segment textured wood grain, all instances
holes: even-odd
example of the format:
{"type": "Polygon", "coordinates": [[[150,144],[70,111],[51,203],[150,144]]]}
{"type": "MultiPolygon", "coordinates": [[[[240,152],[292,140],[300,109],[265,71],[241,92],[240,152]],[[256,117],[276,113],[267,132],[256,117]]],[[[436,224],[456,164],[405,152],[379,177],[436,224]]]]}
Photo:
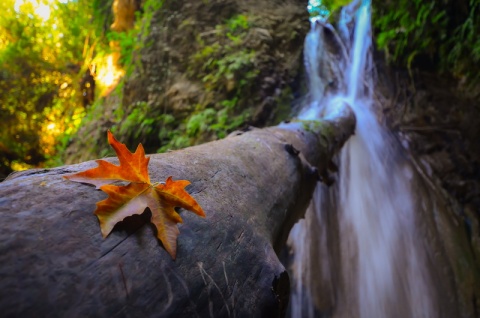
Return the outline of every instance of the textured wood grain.
{"type": "Polygon", "coordinates": [[[47,170],[32,170],[16,174],[0,184],[0,311],[4,317],[228,317],[267,317],[283,316],[288,302],[289,286],[288,274],[276,255],[284,244],[290,228],[305,212],[320,172],[325,175],[329,160],[353,132],[356,118],[346,105],[342,112],[328,120],[314,124],[300,122],[235,134],[219,141],[168,153],[151,155],[149,168],[152,181],[164,181],[169,175],[177,179],[189,179],[192,183],[187,189],[202,206],[207,216],[204,220],[188,213],[180,213],[184,219],[178,241],[177,261],[173,261],[155,237],[154,228],[147,222],[150,216],[148,209],[142,216],[130,217],[120,223],[106,239],[102,239],[97,219],[93,213],[96,202],[105,198],[105,194],[88,185],[71,182],[62,178],[64,174],[95,167],[94,161],[47,170]]]}

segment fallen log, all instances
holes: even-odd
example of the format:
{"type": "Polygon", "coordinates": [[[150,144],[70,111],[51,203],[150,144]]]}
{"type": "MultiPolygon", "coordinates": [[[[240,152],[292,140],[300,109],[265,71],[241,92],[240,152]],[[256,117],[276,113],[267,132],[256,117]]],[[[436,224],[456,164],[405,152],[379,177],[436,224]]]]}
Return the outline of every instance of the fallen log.
{"type": "Polygon", "coordinates": [[[207,216],[204,220],[190,213],[181,213],[185,223],[180,225],[176,261],[172,260],[155,237],[154,228],[148,222],[150,214],[149,209],[140,216],[132,216],[120,223],[106,239],[102,238],[94,211],[96,202],[105,198],[105,194],[91,186],[67,181],[61,176],[97,166],[93,161],[51,169],[31,170],[15,174],[0,184],[0,311],[4,317],[202,317],[206,316],[279,317],[284,315],[289,295],[289,276],[276,255],[284,245],[290,228],[304,214],[320,173],[325,179],[329,160],[354,131],[355,119],[349,107],[344,105],[337,113],[319,122],[296,122],[235,134],[225,139],[173,152],[151,155],[149,170],[152,181],[164,181],[169,175],[176,179],[186,179],[193,182],[187,189],[203,208],[207,216]]]}

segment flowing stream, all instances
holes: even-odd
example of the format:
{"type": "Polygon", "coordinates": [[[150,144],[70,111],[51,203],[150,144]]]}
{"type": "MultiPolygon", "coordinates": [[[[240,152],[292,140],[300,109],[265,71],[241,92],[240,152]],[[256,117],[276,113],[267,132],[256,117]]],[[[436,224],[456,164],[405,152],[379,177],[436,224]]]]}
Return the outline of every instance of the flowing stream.
{"type": "Polygon", "coordinates": [[[419,242],[415,217],[415,205],[411,191],[413,171],[401,152],[396,141],[377,120],[373,96],[373,64],[371,54],[371,3],[365,1],[356,1],[342,11],[336,33],[343,44],[344,55],[338,62],[342,71],[335,94],[325,94],[328,86],[319,70],[323,65],[320,61],[324,49],[321,34],[324,27],[319,22],[313,23],[311,33],[306,37],[305,60],[310,86],[310,101],[299,117],[303,119],[318,119],[327,105],[335,105],[337,99],[345,101],[354,109],[357,121],[356,133],[350,139],[336,158],[339,170],[335,184],[331,188],[319,183],[305,219],[296,224],[288,238],[294,252],[293,269],[293,284],[290,307],[291,317],[433,317],[438,316],[431,287],[433,281],[427,270],[424,246],[419,242]]]}

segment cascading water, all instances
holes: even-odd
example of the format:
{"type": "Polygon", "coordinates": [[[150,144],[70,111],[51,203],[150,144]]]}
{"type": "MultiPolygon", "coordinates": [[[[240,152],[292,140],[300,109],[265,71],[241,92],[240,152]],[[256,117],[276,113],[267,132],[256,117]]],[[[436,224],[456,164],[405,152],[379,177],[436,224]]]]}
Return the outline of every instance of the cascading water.
{"type": "Polygon", "coordinates": [[[294,251],[293,271],[294,286],[291,299],[291,317],[315,317],[320,316],[343,317],[432,317],[437,316],[433,302],[434,296],[430,289],[431,281],[427,270],[423,247],[417,240],[414,200],[409,188],[413,173],[408,163],[402,156],[393,138],[378,122],[374,109],[371,50],[370,1],[356,1],[342,11],[337,33],[342,40],[346,51],[346,60],[338,61],[345,70],[339,84],[339,91],[334,94],[325,94],[325,85],[319,75],[319,55],[322,51],[321,28],[316,21],[306,40],[306,64],[310,85],[310,103],[298,116],[303,119],[318,119],[327,105],[335,105],[335,100],[346,101],[353,109],[357,119],[356,134],[352,136],[338,156],[339,172],[336,184],[329,188],[319,183],[305,220],[298,223],[291,232],[289,241],[294,251]]]}

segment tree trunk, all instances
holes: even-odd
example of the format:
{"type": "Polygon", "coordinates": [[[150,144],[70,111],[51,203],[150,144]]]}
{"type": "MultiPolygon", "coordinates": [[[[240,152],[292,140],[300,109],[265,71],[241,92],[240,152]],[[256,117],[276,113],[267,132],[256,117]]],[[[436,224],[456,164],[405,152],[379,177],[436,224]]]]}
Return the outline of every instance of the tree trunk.
{"type": "Polygon", "coordinates": [[[288,302],[289,290],[289,276],[277,257],[293,224],[303,216],[320,173],[322,179],[328,179],[327,167],[331,158],[353,132],[356,120],[349,107],[344,105],[337,114],[318,122],[298,122],[231,135],[225,139],[169,153],[151,155],[149,170],[152,181],[164,181],[169,175],[176,179],[186,179],[193,182],[187,189],[203,208],[207,216],[204,220],[191,213],[182,213],[183,220],[178,239],[177,259],[173,261],[155,237],[153,225],[148,224],[149,212],[128,218],[119,224],[106,239],[102,239],[97,219],[93,212],[97,201],[104,199],[106,195],[90,186],[65,180],[61,176],[97,166],[93,161],[46,170],[32,170],[16,174],[0,184],[0,214],[2,219],[0,233],[0,312],[7,317],[143,317],[156,316],[193,317],[198,316],[237,317],[283,316],[288,302]]]}

